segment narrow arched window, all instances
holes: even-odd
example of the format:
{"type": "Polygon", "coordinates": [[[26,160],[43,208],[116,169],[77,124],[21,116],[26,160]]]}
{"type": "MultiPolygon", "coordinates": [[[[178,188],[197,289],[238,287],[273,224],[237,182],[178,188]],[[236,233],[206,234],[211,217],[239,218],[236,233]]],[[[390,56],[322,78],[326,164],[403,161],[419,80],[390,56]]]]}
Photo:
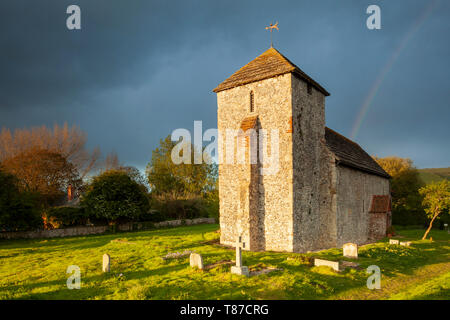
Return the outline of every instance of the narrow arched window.
{"type": "Polygon", "coordinates": [[[252,90],[250,93],[250,112],[254,112],[254,94],[252,90]]]}

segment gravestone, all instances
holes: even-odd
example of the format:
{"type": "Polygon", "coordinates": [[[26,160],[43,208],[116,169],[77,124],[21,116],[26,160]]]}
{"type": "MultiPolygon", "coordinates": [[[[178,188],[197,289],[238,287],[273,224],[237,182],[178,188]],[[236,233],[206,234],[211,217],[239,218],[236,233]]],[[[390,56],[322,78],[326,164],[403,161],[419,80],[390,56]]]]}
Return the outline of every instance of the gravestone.
{"type": "Polygon", "coordinates": [[[353,243],[347,243],[343,245],[343,255],[344,257],[353,258],[358,258],[358,248],[357,244],[353,243]]]}
{"type": "Polygon", "coordinates": [[[103,262],[102,271],[105,272],[110,272],[110,256],[108,254],[104,254],[103,257],[103,262]]]}
{"type": "Polygon", "coordinates": [[[408,246],[408,248],[411,244],[411,242],[409,241],[407,242],[400,242],[400,245],[403,246],[408,246]]]}
{"type": "Polygon", "coordinates": [[[236,265],[231,267],[231,273],[234,274],[249,276],[249,271],[247,266],[243,266],[242,263],[242,248],[245,248],[245,243],[241,241],[243,240],[239,237],[237,242],[236,243],[236,265]]]}
{"type": "Polygon", "coordinates": [[[340,271],[340,269],[339,262],[326,260],[320,259],[314,259],[314,266],[326,266],[330,267],[336,271],[340,271]]]}
{"type": "Polygon", "coordinates": [[[190,256],[190,266],[193,267],[198,267],[196,268],[202,269],[204,268],[203,264],[203,260],[201,255],[197,253],[191,253],[190,256]]]}
{"type": "Polygon", "coordinates": [[[398,245],[399,244],[399,240],[391,239],[389,240],[389,244],[394,244],[398,245]]]}

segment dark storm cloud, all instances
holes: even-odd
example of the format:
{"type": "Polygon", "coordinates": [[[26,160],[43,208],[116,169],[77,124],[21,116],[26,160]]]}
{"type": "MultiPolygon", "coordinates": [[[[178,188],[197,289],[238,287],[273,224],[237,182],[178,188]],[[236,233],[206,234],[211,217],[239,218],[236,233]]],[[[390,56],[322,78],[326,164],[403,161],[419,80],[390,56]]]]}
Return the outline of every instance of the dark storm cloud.
{"type": "MultiPolygon", "coordinates": [[[[263,27],[271,22],[279,21],[281,31],[274,33],[275,47],[332,93],[326,104],[328,125],[349,137],[358,113],[382,68],[388,63],[396,49],[432,1],[271,1],[31,1],[5,0],[0,5],[0,126],[12,128],[65,122],[78,125],[89,134],[89,145],[100,145],[104,153],[116,149],[122,161],[143,168],[159,140],[178,127],[192,128],[194,120],[204,120],[204,129],[216,126],[216,99],[212,89],[237,69],[264,51],[268,46],[269,38],[263,27]],[[382,30],[370,31],[365,26],[367,5],[375,3],[382,7],[382,30]],[[81,6],[82,31],[69,31],[66,27],[66,9],[71,3],[81,6]]],[[[448,78],[450,45],[446,39],[449,28],[450,8],[448,2],[441,1],[409,40],[383,81],[355,139],[372,154],[383,156],[393,154],[412,158],[419,167],[449,166],[448,130],[449,108],[448,78]]]]}

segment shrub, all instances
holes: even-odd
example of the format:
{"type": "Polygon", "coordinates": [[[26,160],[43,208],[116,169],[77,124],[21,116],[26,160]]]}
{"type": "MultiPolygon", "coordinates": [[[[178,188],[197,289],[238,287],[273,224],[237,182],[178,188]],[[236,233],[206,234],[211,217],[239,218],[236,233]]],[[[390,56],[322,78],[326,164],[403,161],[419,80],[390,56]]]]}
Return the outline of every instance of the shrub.
{"type": "Polygon", "coordinates": [[[209,209],[207,201],[201,198],[195,199],[171,200],[153,200],[153,205],[161,215],[162,220],[190,219],[202,217],[209,217],[209,209]]]}
{"type": "Polygon", "coordinates": [[[88,217],[83,207],[54,207],[49,209],[46,215],[49,223],[55,228],[74,226],[81,225],[87,225],[88,217]]]}
{"type": "Polygon", "coordinates": [[[138,220],[140,216],[149,211],[149,202],[146,194],[139,184],[130,178],[127,173],[119,170],[111,170],[105,172],[94,178],[92,183],[88,186],[87,190],[82,199],[82,204],[86,210],[86,214],[90,217],[95,217],[101,219],[105,219],[110,222],[116,223],[117,222],[138,220]]]}
{"type": "Polygon", "coordinates": [[[42,227],[42,219],[40,215],[38,200],[39,195],[27,192],[19,192],[17,185],[17,181],[15,177],[0,170],[0,230],[7,231],[23,231],[35,229],[42,227]]]}
{"type": "Polygon", "coordinates": [[[407,225],[414,226],[422,226],[427,225],[427,219],[425,215],[423,210],[413,209],[405,209],[399,208],[397,209],[393,209],[392,216],[392,222],[394,225],[409,226],[407,225]]]}
{"type": "Polygon", "coordinates": [[[150,211],[140,216],[140,217],[139,221],[146,222],[159,222],[167,220],[165,216],[160,212],[156,210],[150,210],[150,211]]]}
{"type": "Polygon", "coordinates": [[[386,233],[391,235],[395,235],[395,230],[394,226],[390,226],[387,230],[387,231],[386,233]]]}

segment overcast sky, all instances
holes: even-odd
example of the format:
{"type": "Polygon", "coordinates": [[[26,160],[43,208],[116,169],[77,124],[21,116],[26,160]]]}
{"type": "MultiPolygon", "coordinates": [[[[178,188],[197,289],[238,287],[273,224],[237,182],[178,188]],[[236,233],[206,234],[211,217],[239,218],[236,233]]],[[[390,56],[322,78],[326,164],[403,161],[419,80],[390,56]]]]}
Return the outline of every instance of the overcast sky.
{"type": "Polygon", "coordinates": [[[268,49],[270,42],[265,26],[278,20],[280,30],[274,33],[274,46],[332,94],[326,101],[326,118],[327,126],[356,141],[371,155],[410,157],[419,168],[450,166],[450,80],[450,1],[377,0],[261,1],[217,1],[167,1],[41,0],[37,1],[1,0],[0,8],[0,127],[16,128],[67,123],[77,125],[88,134],[89,147],[99,146],[104,154],[115,150],[122,163],[144,169],[159,141],[177,128],[193,129],[193,120],[202,120],[204,129],[217,127],[216,97],[212,90],[235,71],[268,49]],[[66,9],[72,3],[81,7],[81,30],[68,30],[66,26],[66,9]],[[372,3],[381,7],[381,30],[368,30],[366,9],[372,3]]]}

